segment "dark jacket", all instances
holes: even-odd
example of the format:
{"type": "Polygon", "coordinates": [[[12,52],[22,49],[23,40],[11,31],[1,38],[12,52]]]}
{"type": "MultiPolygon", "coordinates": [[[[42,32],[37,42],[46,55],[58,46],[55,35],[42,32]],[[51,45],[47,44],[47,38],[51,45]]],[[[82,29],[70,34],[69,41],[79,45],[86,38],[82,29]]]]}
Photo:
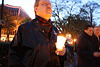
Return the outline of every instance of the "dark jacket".
{"type": "Polygon", "coordinates": [[[78,67],[97,67],[96,64],[97,66],[96,61],[96,60],[94,56],[93,55],[94,50],[95,52],[94,44],[95,46],[93,39],[93,37],[88,35],[84,32],[78,37],[76,44],[76,50],[78,58],[78,67]]]}
{"type": "MultiPolygon", "coordinates": [[[[95,44],[95,51],[96,51],[100,52],[99,48],[100,44],[100,43],[98,39],[94,34],[93,37],[95,44]]],[[[96,58],[97,67],[100,67],[100,57],[98,58],[96,58]]]]}
{"type": "Polygon", "coordinates": [[[95,44],[96,51],[100,51],[99,50],[100,43],[97,37],[93,34],[93,37],[95,44]]]}
{"type": "Polygon", "coordinates": [[[37,19],[36,19],[32,21],[31,21],[21,25],[20,27],[19,25],[18,31],[10,45],[9,52],[8,66],[11,67],[60,67],[59,58],[55,53],[56,47],[55,48],[55,43],[57,38],[57,34],[58,32],[56,28],[56,26],[55,28],[52,24],[52,27],[48,35],[47,36],[47,32],[45,32],[41,24],[41,21],[37,19]]]}

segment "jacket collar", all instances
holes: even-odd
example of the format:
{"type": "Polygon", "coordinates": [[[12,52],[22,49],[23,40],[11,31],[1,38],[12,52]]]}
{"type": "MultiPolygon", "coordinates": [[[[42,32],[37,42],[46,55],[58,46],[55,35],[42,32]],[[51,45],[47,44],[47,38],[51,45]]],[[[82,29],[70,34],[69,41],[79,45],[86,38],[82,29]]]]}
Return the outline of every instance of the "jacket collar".
{"type": "Polygon", "coordinates": [[[83,32],[83,34],[90,38],[92,38],[92,36],[89,36],[87,33],[83,32]]]}
{"type": "Polygon", "coordinates": [[[51,22],[50,18],[48,21],[41,17],[37,15],[36,18],[37,19],[43,23],[51,23],[51,22]]]}

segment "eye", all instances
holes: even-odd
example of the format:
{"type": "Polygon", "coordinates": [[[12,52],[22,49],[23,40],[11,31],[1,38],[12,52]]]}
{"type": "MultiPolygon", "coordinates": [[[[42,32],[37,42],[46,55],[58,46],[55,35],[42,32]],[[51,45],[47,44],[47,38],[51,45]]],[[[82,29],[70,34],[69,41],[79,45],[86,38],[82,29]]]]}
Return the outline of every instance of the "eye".
{"type": "Polygon", "coordinates": [[[44,6],[48,4],[44,3],[42,5],[44,6]]]}

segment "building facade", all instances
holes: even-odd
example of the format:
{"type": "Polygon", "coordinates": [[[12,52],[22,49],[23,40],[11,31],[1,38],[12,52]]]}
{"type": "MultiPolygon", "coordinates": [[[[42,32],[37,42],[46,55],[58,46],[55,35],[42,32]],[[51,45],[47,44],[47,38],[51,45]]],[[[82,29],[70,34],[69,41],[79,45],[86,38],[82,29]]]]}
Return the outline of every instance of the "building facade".
{"type": "MultiPolygon", "coordinates": [[[[12,16],[16,17],[16,19],[13,21],[16,25],[15,29],[9,28],[10,30],[8,31],[8,29],[6,28],[5,25],[2,27],[2,29],[1,29],[1,41],[6,41],[7,40],[7,36],[9,35],[9,41],[12,41],[12,40],[15,34],[16,34],[16,31],[17,31],[18,27],[20,24],[19,24],[24,19],[27,17],[30,18],[28,14],[20,6],[12,6],[12,5],[4,4],[4,10],[3,11],[7,11],[10,14],[11,12],[12,16]]],[[[0,11],[1,11],[1,5],[0,5],[0,11]]],[[[4,23],[8,23],[9,21],[4,23]]],[[[4,14],[3,14],[4,15],[4,14]]],[[[4,16],[5,17],[5,16],[4,16]]],[[[10,16],[9,16],[10,17],[10,16]]],[[[5,19],[4,19],[5,20],[5,19]]]]}

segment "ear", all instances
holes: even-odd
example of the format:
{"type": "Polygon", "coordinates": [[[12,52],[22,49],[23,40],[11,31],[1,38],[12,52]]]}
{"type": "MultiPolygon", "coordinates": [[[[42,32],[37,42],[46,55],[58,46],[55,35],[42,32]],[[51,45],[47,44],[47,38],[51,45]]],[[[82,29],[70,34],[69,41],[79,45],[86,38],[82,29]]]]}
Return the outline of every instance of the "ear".
{"type": "Polygon", "coordinates": [[[84,32],[86,32],[88,31],[84,29],[84,32]]]}
{"type": "Polygon", "coordinates": [[[34,7],[34,11],[37,12],[37,7],[34,7]]]}

